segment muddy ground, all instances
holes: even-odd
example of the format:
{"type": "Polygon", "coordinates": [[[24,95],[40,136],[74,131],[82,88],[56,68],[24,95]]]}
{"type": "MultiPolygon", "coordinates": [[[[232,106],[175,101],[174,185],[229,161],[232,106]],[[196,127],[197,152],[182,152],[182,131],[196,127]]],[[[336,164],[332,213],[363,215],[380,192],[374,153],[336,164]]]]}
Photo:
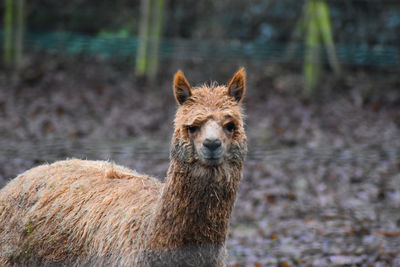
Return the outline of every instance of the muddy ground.
{"type": "MultiPolygon", "coordinates": [[[[227,245],[229,266],[400,266],[400,79],[398,70],[354,69],[348,68],[340,80],[326,75],[318,89],[319,94],[312,101],[301,98],[302,79],[298,67],[261,63],[240,62],[248,68],[248,92],[245,103],[247,116],[246,125],[249,142],[249,153],[244,171],[244,175],[232,217],[227,245]]],[[[13,78],[3,69],[0,73],[0,176],[1,185],[25,170],[41,163],[72,157],[112,160],[144,173],[150,174],[162,179],[168,167],[168,150],[175,107],[171,86],[172,73],[181,67],[193,83],[212,80],[227,81],[236,68],[233,63],[203,62],[163,62],[160,78],[149,83],[136,79],[128,65],[97,59],[62,59],[46,55],[31,60],[18,76],[13,78]]]]}

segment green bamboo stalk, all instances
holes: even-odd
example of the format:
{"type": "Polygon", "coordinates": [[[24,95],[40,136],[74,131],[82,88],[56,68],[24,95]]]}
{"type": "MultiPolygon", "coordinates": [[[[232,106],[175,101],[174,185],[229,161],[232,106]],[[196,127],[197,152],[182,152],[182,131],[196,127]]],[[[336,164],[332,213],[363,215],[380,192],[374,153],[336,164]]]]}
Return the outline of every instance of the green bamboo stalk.
{"type": "Polygon", "coordinates": [[[311,97],[318,82],[322,68],[321,64],[322,60],[321,59],[322,56],[321,49],[323,45],[325,47],[328,55],[328,62],[336,75],[339,76],[341,72],[339,61],[337,57],[333,38],[331,22],[329,14],[329,8],[325,0],[308,0],[306,3],[306,7],[304,13],[304,19],[306,22],[305,55],[303,68],[305,81],[304,94],[307,97],[311,97]]]}
{"type": "Polygon", "coordinates": [[[159,56],[159,50],[161,37],[162,27],[163,12],[164,0],[152,0],[151,24],[150,29],[150,41],[148,57],[147,75],[151,79],[155,77],[157,73],[158,68],[159,56]]]}
{"type": "Polygon", "coordinates": [[[21,67],[23,55],[23,43],[24,39],[25,23],[25,16],[24,12],[25,4],[25,0],[16,0],[16,23],[15,44],[15,66],[17,70],[21,67]]]}
{"type": "Polygon", "coordinates": [[[144,76],[146,74],[147,64],[148,66],[147,57],[149,43],[148,38],[150,18],[151,4],[151,0],[141,0],[141,15],[139,29],[139,40],[138,48],[136,56],[136,75],[140,76],[144,76]]]}
{"type": "Polygon", "coordinates": [[[320,76],[321,64],[320,40],[318,22],[318,18],[316,15],[317,0],[312,0],[307,3],[306,17],[307,19],[307,26],[305,44],[304,72],[305,82],[305,89],[304,93],[306,97],[310,97],[314,94],[314,89],[318,81],[320,76]]]}
{"type": "Polygon", "coordinates": [[[317,1],[316,12],[318,19],[319,28],[322,40],[327,50],[328,61],[333,70],[336,75],[340,75],[341,71],[340,65],[336,53],[335,45],[333,39],[331,23],[328,6],[324,0],[317,1]]]}
{"type": "Polygon", "coordinates": [[[5,66],[6,65],[10,65],[13,56],[12,45],[13,15],[13,0],[5,0],[4,29],[3,58],[5,66]]]}

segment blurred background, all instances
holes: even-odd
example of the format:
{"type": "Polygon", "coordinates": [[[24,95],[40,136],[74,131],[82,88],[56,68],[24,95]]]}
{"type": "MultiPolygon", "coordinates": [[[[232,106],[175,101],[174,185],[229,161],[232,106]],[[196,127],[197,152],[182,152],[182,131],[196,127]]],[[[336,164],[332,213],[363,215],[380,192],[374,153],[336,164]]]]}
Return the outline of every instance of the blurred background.
{"type": "Polygon", "coordinates": [[[214,81],[225,84],[239,67],[245,67],[248,74],[248,89],[244,103],[247,115],[246,126],[249,143],[249,151],[239,194],[232,216],[228,242],[228,266],[400,266],[400,92],[400,2],[392,0],[276,0],[222,1],[133,0],[97,1],[3,0],[0,9],[1,19],[0,108],[0,187],[20,173],[39,164],[72,157],[109,160],[157,177],[162,180],[168,167],[169,144],[176,107],[171,88],[173,73],[182,68],[192,85],[214,81]]]}

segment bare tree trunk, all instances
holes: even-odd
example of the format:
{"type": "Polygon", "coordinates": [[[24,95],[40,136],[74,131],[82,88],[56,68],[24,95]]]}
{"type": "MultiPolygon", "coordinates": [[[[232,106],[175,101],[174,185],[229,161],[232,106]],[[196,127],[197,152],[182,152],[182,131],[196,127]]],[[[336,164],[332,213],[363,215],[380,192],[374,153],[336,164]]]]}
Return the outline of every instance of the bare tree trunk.
{"type": "Polygon", "coordinates": [[[3,60],[5,65],[8,66],[12,63],[11,62],[13,55],[12,47],[13,39],[12,41],[13,31],[13,0],[5,0],[4,28],[4,32],[3,55],[3,60]]]}
{"type": "Polygon", "coordinates": [[[15,67],[18,71],[22,65],[23,51],[24,34],[25,30],[25,16],[24,12],[25,4],[25,0],[16,0],[16,19],[15,40],[15,67]]]}
{"type": "Polygon", "coordinates": [[[150,47],[148,55],[148,75],[150,79],[155,77],[157,73],[158,67],[159,58],[159,54],[161,35],[162,30],[163,10],[164,0],[150,0],[153,2],[151,6],[152,6],[151,26],[150,31],[150,43],[149,47],[150,47]]]}

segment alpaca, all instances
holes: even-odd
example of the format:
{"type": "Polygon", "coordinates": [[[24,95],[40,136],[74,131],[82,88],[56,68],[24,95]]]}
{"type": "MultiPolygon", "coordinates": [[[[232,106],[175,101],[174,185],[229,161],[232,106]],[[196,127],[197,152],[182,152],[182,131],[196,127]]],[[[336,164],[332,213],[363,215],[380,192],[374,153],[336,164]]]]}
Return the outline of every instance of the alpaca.
{"type": "Polygon", "coordinates": [[[244,69],[240,69],[226,86],[214,84],[192,88],[180,70],[175,74],[173,84],[174,94],[178,107],[174,123],[175,129],[171,143],[170,164],[164,184],[153,178],[109,162],[72,159],[39,166],[24,172],[8,183],[0,192],[0,266],[38,265],[45,266],[208,266],[224,266],[225,244],[230,216],[242,175],[242,166],[247,149],[246,138],[243,125],[242,100],[246,89],[245,85],[246,75],[244,69]]]}

